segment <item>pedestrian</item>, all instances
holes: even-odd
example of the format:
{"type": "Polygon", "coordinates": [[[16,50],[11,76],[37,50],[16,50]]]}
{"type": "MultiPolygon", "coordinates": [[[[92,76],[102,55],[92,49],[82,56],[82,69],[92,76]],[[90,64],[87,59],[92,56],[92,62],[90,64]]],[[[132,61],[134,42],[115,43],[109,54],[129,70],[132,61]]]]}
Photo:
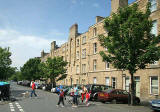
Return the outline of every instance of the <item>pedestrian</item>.
{"type": "Polygon", "coordinates": [[[78,105],[78,99],[77,101],[78,95],[78,88],[75,83],[73,90],[74,92],[73,100],[73,104],[72,107],[77,107],[78,105]]]}
{"type": "Polygon", "coordinates": [[[36,86],[34,82],[35,81],[32,81],[32,84],[31,88],[32,86],[31,96],[32,98],[32,94],[34,94],[36,98],[37,96],[37,94],[35,92],[36,86]]]}
{"type": "Polygon", "coordinates": [[[83,84],[82,89],[81,98],[83,104],[83,102],[85,97],[86,91],[87,90],[85,86],[83,84]]]}
{"type": "Polygon", "coordinates": [[[62,104],[62,107],[64,107],[64,93],[63,89],[61,89],[59,95],[59,100],[57,106],[59,106],[62,101],[63,106],[62,104]]]}
{"type": "Polygon", "coordinates": [[[89,105],[90,94],[87,90],[86,95],[86,106],[90,106],[89,105]]]}

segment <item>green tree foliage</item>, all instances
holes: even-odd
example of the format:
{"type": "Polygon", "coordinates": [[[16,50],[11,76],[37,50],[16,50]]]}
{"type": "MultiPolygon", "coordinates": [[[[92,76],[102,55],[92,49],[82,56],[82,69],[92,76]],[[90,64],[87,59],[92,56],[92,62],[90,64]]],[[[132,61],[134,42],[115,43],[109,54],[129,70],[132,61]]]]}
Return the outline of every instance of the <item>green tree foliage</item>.
{"type": "Polygon", "coordinates": [[[43,68],[42,70],[44,71],[46,78],[50,78],[51,80],[51,82],[54,86],[56,83],[56,81],[61,80],[65,78],[66,78],[67,74],[66,76],[66,71],[67,69],[65,68],[67,64],[67,63],[65,60],[64,62],[62,57],[55,57],[53,58],[48,58],[46,62],[45,63],[41,63],[43,64],[42,67],[43,65],[42,69],[43,68]]]}
{"type": "Polygon", "coordinates": [[[9,78],[13,76],[14,75],[15,75],[17,68],[15,67],[9,67],[7,70],[6,74],[7,78],[9,78]]]}
{"type": "Polygon", "coordinates": [[[11,80],[18,81],[23,80],[23,79],[22,75],[20,71],[16,70],[15,73],[8,79],[11,80]]]}
{"type": "Polygon", "coordinates": [[[10,66],[12,62],[10,58],[11,55],[11,51],[10,53],[9,48],[1,48],[0,46],[0,80],[5,80],[3,79],[7,80],[8,76],[8,70],[10,70],[10,66]]]}
{"type": "Polygon", "coordinates": [[[104,28],[108,31],[108,36],[101,35],[99,36],[99,40],[102,46],[108,49],[108,53],[107,54],[101,50],[100,54],[103,58],[103,60],[112,63],[113,66],[118,69],[123,70],[128,70],[131,76],[131,99],[131,103],[134,104],[134,94],[135,96],[134,89],[134,80],[133,76],[135,72],[139,69],[145,69],[148,64],[158,60],[159,60],[160,56],[160,46],[158,45],[160,42],[160,36],[156,36],[153,34],[151,34],[152,24],[152,20],[149,19],[150,14],[150,4],[147,5],[146,12],[143,13],[138,10],[138,5],[136,4],[131,5],[133,6],[129,6],[125,8],[119,9],[118,13],[106,18],[104,22],[105,22],[104,28]]]}
{"type": "Polygon", "coordinates": [[[40,62],[41,64],[40,58],[31,58],[33,59],[29,59],[24,65],[21,69],[21,72],[23,79],[28,80],[34,80],[42,78],[41,77],[40,73],[41,75],[41,69],[39,68],[40,62]]]}

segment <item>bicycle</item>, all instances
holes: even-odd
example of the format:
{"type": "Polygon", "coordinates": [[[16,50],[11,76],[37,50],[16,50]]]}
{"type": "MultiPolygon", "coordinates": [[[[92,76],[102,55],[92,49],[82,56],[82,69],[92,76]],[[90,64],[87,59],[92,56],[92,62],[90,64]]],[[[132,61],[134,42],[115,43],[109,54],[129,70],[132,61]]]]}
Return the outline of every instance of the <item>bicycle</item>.
{"type": "MultiPolygon", "coordinates": [[[[73,104],[73,96],[69,95],[71,96],[66,96],[66,102],[71,105],[73,104]]],[[[82,103],[81,96],[78,95],[77,102],[78,100],[78,104],[81,104],[82,103]]]]}

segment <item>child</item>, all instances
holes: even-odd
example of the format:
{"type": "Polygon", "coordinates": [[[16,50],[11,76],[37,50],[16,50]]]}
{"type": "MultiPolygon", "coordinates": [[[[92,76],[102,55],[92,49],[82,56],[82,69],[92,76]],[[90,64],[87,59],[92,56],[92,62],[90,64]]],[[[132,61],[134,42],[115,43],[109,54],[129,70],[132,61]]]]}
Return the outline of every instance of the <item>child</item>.
{"type": "Polygon", "coordinates": [[[61,106],[64,107],[64,92],[62,88],[60,91],[59,97],[59,101],[57,105],[58,107],[61,102],[62,102],[63,105],[61,106]]]}
{"type": "Polygon", "coordinates": [[[89,106],[89,102],[90,94],[87,90],[86,95],[86,106],[89,106]]]}

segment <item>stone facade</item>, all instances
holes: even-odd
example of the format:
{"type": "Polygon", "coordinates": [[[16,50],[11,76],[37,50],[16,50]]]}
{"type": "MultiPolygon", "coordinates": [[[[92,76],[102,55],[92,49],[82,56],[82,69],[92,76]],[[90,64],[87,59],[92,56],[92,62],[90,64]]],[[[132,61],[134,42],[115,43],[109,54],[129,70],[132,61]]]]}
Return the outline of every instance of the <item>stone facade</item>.
{"type": "MultiPolygon", "coordinates": [[[[102,58],[99,54],[99,51],[105,51],[107,54],[107,49],[102,47],[99,42],[97,37],[100,33],[101,34],[107,35],[107,33],[103,27],[104,23],[103,22],[104,18],[97,15],[96,20],[96,24],[90,26],[86,32],[82,34],[78,33],[78,25],[76,24],[72,25],[70,29],[68,41],[59,47],[57,47],[56,43],[54,40],[51,44],[51,49],[50,53],[46,54],[47,53],[42,52],[42,61],[45,61],[48,57],[63,56],[63,59],[69,63],[67,66],[67,78],[61,81],[57,82],[57,84],[69,85],[76,84],[91,84],[95,83],[100,84],[106,84],[110,86],[112,86],[116,88],[129,90],[130,76],[128,72],[126,71],[118,70],[112,67],[112,65],[106,62],[102,62],[102,58]]],[[[157,62],[157,63],[150,65],[144,70],[140,70],[136,72],[135,77],[136,95],[140,97],[142,99],[152,99],[156,98],[160,96],[160,62],[157,62]],[[158,90],[157,94],[153,94],[152,91],[152,87],[158,88],[158,90]],[[153,85],[156,83],[158,85],[153,85]]],[[[157,8],[151,15],[151,19],[157,21],[157,33],[160,34],[160,1],[156,0],[157,4],[157,8]]],[[[116,12],[119,7],[122,7],[127,5],[128,4],[128,0],[111,0],[112,4],[112,12],[116,12]]],[[[135,1],[139,4],[139,9],[144,12],[147,2],[148,4],[148,0],[139,0],[135,1]]]]}

